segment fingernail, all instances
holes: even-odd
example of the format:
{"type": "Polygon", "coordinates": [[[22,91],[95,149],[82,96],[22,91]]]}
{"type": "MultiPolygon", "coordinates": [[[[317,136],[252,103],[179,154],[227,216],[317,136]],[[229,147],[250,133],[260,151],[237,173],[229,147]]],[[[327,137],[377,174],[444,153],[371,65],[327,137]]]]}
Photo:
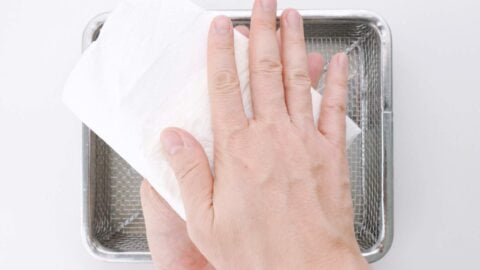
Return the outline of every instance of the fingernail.
{"type": "Polygon", "coordinates": [[[219,34],[223,35],[228,33],[230,30],[231,25],[230,20],[228,17],[222,16],[220,16],[215,18],[214,22],[216,33],[219,34]]]}
{"type": "Polygon", "coordinates": [[[161,139],[160,137],[164,149],[169,155],[173,155],[176,153],[184,147],[184,143],[182,139],[177,132],[176,132],[172,130],[166,130],[161,133],[161,139]]]}
{"type": "Polygon", "coordinates": [[[287,19],[287,21],[288,25],[296,29],[300,27],[300,17],[299,13],[295,10],[289,10],[286,15],[287,19]]]}
{"type": "Polygon", "coordinates": [[[268,11],[268,12],[276,10],[276,0],[260,0],[260,2],[261,6],[264,11],[268,11]]]}
{"type": "Polygon", "coordinates": [[[347,68],[348,64],[348,58],[346,54],[344,53],[338,53],[336,57],[336,61],[339,67],[341,67],[343,69],[347,68]]]}

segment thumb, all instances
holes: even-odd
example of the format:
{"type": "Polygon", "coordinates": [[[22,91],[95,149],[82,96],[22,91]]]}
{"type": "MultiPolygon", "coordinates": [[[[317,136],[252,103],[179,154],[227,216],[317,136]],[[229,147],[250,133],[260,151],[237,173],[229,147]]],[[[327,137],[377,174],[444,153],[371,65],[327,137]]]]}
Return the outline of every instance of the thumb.
{"type": "MultiPolygon", "coordinates": [[[[187,224],[206,224],[205,220],[211,220],[212,216],[212,203],[213,179],[207,158],[203,149],[197,140],[186,131],[176,128],[166,128],[161,135],[161,141],[166,155],[170,165],[175,173],[180,189],[186,213],[187,224]]],[[[195,228],[196,230],[202,228],[195,228]]]]}

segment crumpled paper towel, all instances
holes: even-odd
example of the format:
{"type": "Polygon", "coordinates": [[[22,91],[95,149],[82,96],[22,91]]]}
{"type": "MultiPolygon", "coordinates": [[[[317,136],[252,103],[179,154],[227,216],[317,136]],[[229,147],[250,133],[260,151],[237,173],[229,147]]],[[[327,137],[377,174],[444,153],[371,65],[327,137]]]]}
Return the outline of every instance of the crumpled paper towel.
{"type": "MultiPolygon", "coordinates": [[[[147,179],[181,217],[185,218],[184,209],[176,179],[162,153],[159,139],[162,129],[171,126],[180,127],[190,132],[204,147],[211,165],[213,161],[213,137],[211,129],[206,68],[207,36],[209,26],[216,13],[204,10],[187,0],[127,0],[120,4],[109,16],[101,31],[99,38],[84,53],[68,79],[63,95],[63,100],[73,113],[108,144],[136,170],[147,179]]],[[[248,117],[252,117],[249,83],[248,60],[248,39],[235,31],[235,56],[245,110],[248,117]]],[[[360,133],[360,129],[351,119],[347,119],[347,143],[360,133]]],[[[313,110],[316,122],[319,111],[321,96],[312,89],[313,110]]]]}

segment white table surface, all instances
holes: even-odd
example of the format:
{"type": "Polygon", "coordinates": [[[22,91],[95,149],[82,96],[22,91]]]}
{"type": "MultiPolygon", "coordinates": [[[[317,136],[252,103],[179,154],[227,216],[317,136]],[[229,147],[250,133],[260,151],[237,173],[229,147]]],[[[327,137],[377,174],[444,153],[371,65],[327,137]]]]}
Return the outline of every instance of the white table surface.
{"type": "MultiPolygon", "coordinates": [[[[280,7],[331,9],[358,8],[376,11],[386,19],[393,33],[395,152],[395,234],[393,246],[385,258],[374,264],[374,269],[473,269],[479,266],[480,242],[480,146],[478,142],[480,135],[480,29],[479,2],[475,0],[442,0],[392,1],[370,0],[364,1],[346,0],[324,1],[314,0],[280,1],[280,7]]],[[[85,251],[80,236],[81,130],[80,122],[63,106],[59,98],[66,77],[80,55],[81,33],[88,20],[98,13],[112,9],[119,0],[1,0],[0,6],[0,269],[153,269],[151,264],[120,264],[97,261],[85,251]]],[[[251,1],[225,0],[197,0],[205,8],[249,8],[251,1]]]]}

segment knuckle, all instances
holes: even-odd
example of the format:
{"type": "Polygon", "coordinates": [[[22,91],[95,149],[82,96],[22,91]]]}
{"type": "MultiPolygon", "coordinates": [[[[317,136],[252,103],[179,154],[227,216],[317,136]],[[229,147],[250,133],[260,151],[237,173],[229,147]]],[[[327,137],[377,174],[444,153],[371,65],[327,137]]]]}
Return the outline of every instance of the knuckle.
{"type": "Polygon", "coordinates": [[[340,78],[333,80],[331,83],[332,87],[335,89],[343,90],[348,88],[348,80],[345,78],[340,78]]]}
{"type": "Polygon", "coordinates": [[[346,104],[343,102],[324,102],[326,103],[321,106],[324,106],[326,110],[331,111],[337,114],[346,114],[346,104]]]}
{"type": "Polygon", "coordinates": [[[271,75],[280,75],[282,72],[282,65],[280,61],[275,59],[269,58],[262,58],[256,63],[254,65],[252,69],[252,73],[260,76],[271,75]]]}
{"type": "Polygon", "coordinates": [[[276,31],[277,28],[276,21],[271,20],[266,18],[259,18],[255,23],[258,28],[263,30],[270,31],[276,31]]]}
{"type": "Polygon", "coordinates": [[[349,251],[349,244],[347,240],[343,231],[340,231],[340,233],[336,235],[332,235],[330,241],[331,246],[335,249],[333,250],[339,250],[343,252],[349,251]]]}
{"type": "Polygon", "coordinates": [[[288,86],[292,87],[309,88],[310,88],[311,84],[311,83],[308,72],[307,71],[298,69],[299,70],[294,70],[287,72],[286,77],[285,79],[288,86]]]}
{"type": "Polygon", "coordinates": [[[223,40],[220,42],[215,43],[214,48],[216,51],[216,53],[225,53],[232,54],[234,51],[234,46],[232,41],[228,40],[223,40]]]}
{"type": "Polygon", "coordinates": [[[213,89],[215,93],[227,93],[239,87],[239,82],[238,77],[235,71],[231,70],[220,70],[213,73],[212,77],[212,81],[211,81],[213,89]]]}
{"type": "Polygon", "coordinates": [[[195,178],[195,177],[199,172],[200,165],[201,165],[199,161],[193,161],[190,163],[186,163],[179,166],[177,168],[175,171],[176,176],[178,181],[180,185],[183,185],[186,181],[186,179],[195,178]]]}
{"type": "Polygon", "coordinates": [[[326,167],[326,165],[324,161],[323,162],[323,157],[320,157],[319,160],[313,162],[313,163],[310,167],[310,171],[311,175],[321,175],[322,171],[324,171],[326,167]]]}
{"type": "Polygon", "coordinates": [[[303,37],[301,36],[297,37],[292,37],[287,40],[289,46],[296,47],[304,47],[305,45],[305,41],[303,37]]]}

